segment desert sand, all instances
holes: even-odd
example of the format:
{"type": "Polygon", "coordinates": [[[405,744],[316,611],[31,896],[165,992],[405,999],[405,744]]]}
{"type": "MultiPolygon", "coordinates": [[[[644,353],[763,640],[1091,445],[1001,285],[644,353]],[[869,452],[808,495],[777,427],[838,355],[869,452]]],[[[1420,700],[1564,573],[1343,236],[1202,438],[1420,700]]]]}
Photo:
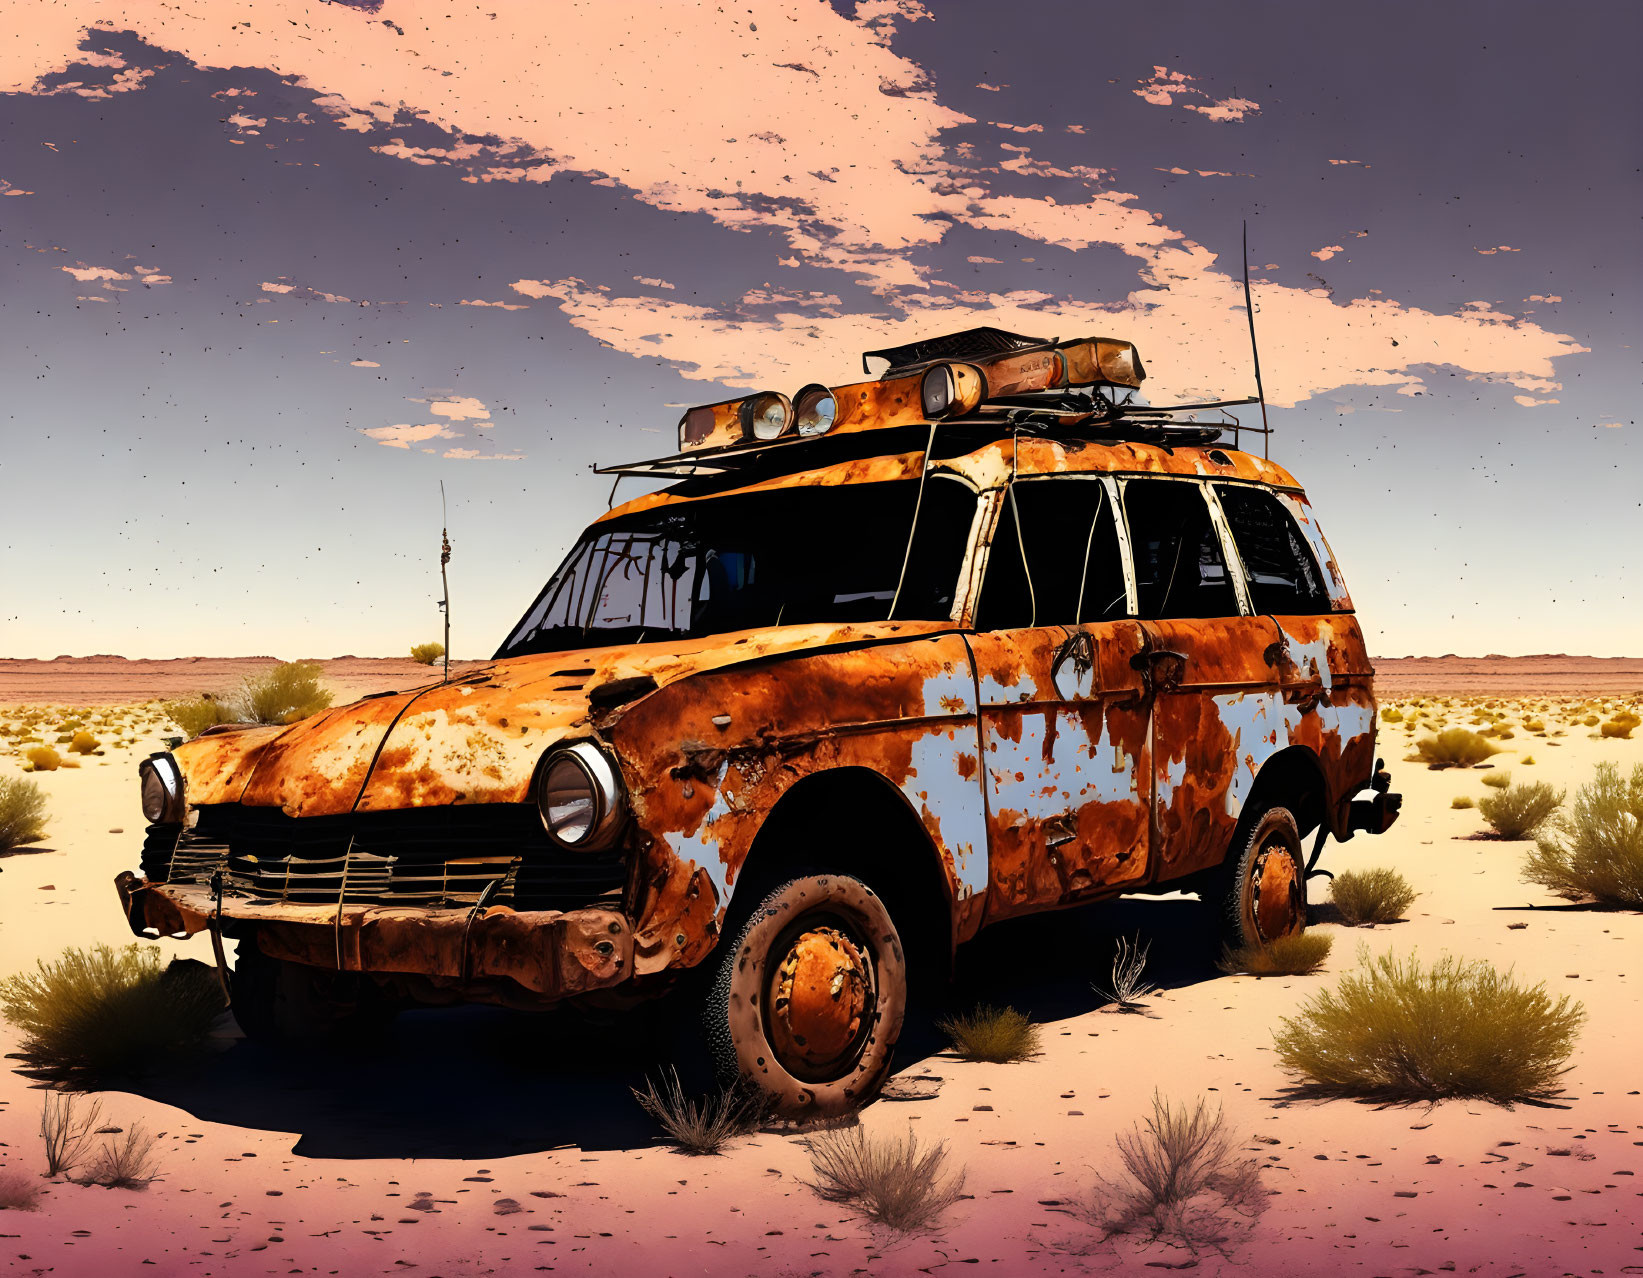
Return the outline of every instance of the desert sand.
{"type": "MultiPolygon", "coordinates": [[[[1477,811],[1450,809],[1452,796],[1482,796],[1481,771],[1432,771],[1402,760],[1419,729],[1383,723],[1381,743],[1406,806],[1391,832],[1328,847],[1324,868],[1393,866],[1421,892],[1406,921],[1374,928],[1316,927],[1336,939],[1326,971],[1311,977],[1222,977],[1204,962],[1196,903],[1177,898],[1123,900],[991,929],[963,955],[956,1002],[1011,1003],[1043,1024],[1043,1053],[1018,1065],[961,1063],[927,1025],[904,1036],[892,1093],[861,1115],[868,1129],[946,1142],[968,1194],[931,1234],[888,1240],[808,1189],[809,1158],[798,1136],[771,1131],[736,1141],[720,1157],[692,1158],[665,1147],[627,1092],[641,1070],[617,1036],[489,1009],[430,1010],[401,1016],[386,1052],[281,1058],[245,1041],[225,1018],[201,1060],[102,1097],[105,1120],[160,1131],[161,1179],[142,1192],[51,1183],[38,1212],[0,1211],[0,1262],[9,1272],[71,1274],[524,1274],[1145,1273],[1194,1263],[1182,1250],[1098,1242],[1071,1209],[1115,1163],[1114,1138],[1148,1111],[1152,1095],[1220,1102],[1247,1156],[1261,1161],[1270,1204],[1232,1258],[1197,1257],[1196,1272],[1271,1275],[1610,1274],[1643,1272],[1643,1080],[1638,1051],[1643,1012],[1643,918],[1569,906],[1518,878],[1525,845],[1481,839],[1477,811]],[[1579,1000],[1589,1013],[1559,1101],[1508,1108],[1469,1100],[1408,1107],[1297,1099],[1271,1048],[1278,1021],[1357,964],[1358,950],[1482,958],[1579,1000]],[[1150,975],[1164,985],[1139,1016],[1107,1009],[1088,983],[1104,979],[1115,937],[1152,938],[1150,975]]],[[[110,881],[138,859],[135,765],[170,729],[152,725],[77,769],[37,774],[52,803],[48,839],[0,860],[0,973],[16,972],[70,944],[130,941],[110,881]]],[[[1519,728],[1493,764],[1573,791],[1602,759],[1643,763],[1643,740],[1601,739],[1552,700],[1503,702],[1519,724],[1539,705],[1548,737],[1519,728]]],[[[40,1170],[39,1090],[11,1070],[0,1071],[0,1169],[40,1170]]],[[[132,702],[196,688],[163,663],[162,682],[23,684],[9,662],[0,687],[10,701],[132,702]]],[[[1621,690],[1543,669],[1560,697],[1621,690]]],[[[355,671],[397,687],[411,669],[355,671]]],[[[164,947],[209,962],[208,941],[164,947]]],[[[1382,705],[1415,705],[1389,678],[1382,705]]],[[[18,774],[16,752],[0,746],[0,776],[18,774]]],[[[0,1024],[0,1052],[16,1049],[16,1031],[0,1024]]],[[[1428,716],[1470,717],[1427,699],[1428,716]]],[[[1624,692],[1643,685],[1635,666],[1621,674],[1624,692]]],[[[1313,903],[1328,902],[1327,881],[1315,879],[1313,903]]]]}

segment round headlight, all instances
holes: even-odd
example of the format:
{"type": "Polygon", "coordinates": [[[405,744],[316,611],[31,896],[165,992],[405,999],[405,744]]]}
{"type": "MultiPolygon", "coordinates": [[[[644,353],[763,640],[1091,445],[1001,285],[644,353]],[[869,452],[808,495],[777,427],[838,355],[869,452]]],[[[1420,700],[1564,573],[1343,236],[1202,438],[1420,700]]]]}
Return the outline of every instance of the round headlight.
{"type": "Polygon", "coordinates": [[[139,765],[141,804],[144,816],[152,824],[170,824],[182,821],[184,814],[184,786],[182,774],[172,755],[168,753],[156,753],[139,765]]]}
{"type": "Polygon", "coordinates": [[[802,389],[793,401],[796,424],[796,433],[800,436],[815,436],[827,433],[835,423],[837,407],[835,397],[829,388],[815,383],[802,389]]]}
{"type": "Polygon", "coordinates": [[[605,845],[618,827],[623,813],[623,790],[618,772],[604,753],[587,741],[554,750],[543,763],[537,786],[537,803],[545,829],[554,840],[565,847],[592,850],[605,845]]]}
{"type": "Polygon", "coordinates": [[[777,392],[763,392],[741,401],[740,412],[744,438],[765,441],[777,439],[788,429],[793,420],[793,406],[786,396],[777,392]]]}

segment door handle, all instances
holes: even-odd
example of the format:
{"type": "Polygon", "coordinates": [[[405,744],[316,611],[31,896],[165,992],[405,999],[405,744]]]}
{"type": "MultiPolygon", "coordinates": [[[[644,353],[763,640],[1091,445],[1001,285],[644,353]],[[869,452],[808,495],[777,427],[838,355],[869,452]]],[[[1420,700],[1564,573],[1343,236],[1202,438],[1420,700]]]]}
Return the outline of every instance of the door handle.
{"type": "Polygon", "coordinates": [[[1172,691],[1179,686],[1188,659],[1187,654],[1175,650],[1149,649],[1131,657],[1129,664],[1141,674],[1145,697],[1150,699],[1158,693],[1172,691]],[[1167,662],[1178,662],[1173,668],[1160,669],[1167,662]]]}

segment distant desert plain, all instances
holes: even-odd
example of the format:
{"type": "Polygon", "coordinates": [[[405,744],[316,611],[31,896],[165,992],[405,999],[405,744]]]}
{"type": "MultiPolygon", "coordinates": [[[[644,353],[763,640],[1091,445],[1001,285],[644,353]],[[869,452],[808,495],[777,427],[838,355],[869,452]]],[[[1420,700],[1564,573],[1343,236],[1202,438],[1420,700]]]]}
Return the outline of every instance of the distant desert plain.
{"type": "MultiPolygon", "coordinates": [[[[101,1095],[103,1123],[158,1132],[159,1179],[140,1191],[46,1181],[36,1210],[0,1210],[0,1271],[19,1274],[176,1275],[696,1275],[1152,1273],[1164,1268],[1246,1275],[1609,1275],[1643,1273],[1643,918],[1563,901],[1519,876],[1528,843],[1487,838],[1474,801],[1497,769],[1574,793],[1606,759],[1628,774],[1643,758],[1643,733],[1603,736],[1591,721],[1643,706],[1643,658],[1380,658],[1381,750],[1405,799],[1402,818],[1388,834],[1328,846],[1324,869],[1392,867],[1420,892],[1403,922],[1354,929],[1330,921],[1328,880],[1310,883],[1318,930],[1335,941],[1324,971],[1306,977],[1222,975],[1204,959],[1198,905],[1185,897],[1127,898],[991,928],[961,954],[952,1006],[1012,1005],[1042,1026],[1042,1051],[1019,1064],[964,1063],[926,1017],[909,1025],[886,1096],[860,1115],[868,1130],[944,1143],[965,1193],[931,1231],[889,1236],[815,1193],[803,1134],[771,1128],[732,1141],[720,1155],[692,1158],[670,1147],[630,1095],[648,1068],[618,1029],[481,1007],[402,1014],[385,1047],[279,1055],[246,1041],[226,1014],[197,1058],[101,1095]],[[1481,958],[1582,1004],[1586,1017],[1558,1098],[1510,1107],[1472,1100],[1402,1105],[1305,1098],[1272,1050],[1281,1021],[1371,955],[1481,958]],[[1117,1175],[1116,1139],[1149,1113],[1154,1095],[1221,1106],[1242,1157],[1258,1161],[1267,1206],[1219,1252],[1098,1236],[1080,1210],[1101,1178],[1117,1175]],[[1405,758],[1432,728],[1479,723],[1481,710],[1511,732],[1485,767],[1434,771],[1405,758]],[[1152,942],[1147,975],[1161,985],[1140,1014],[1122,1014],[1095,991],[1120,936],[1152,942]]],[[[132,942],[111,884],[139,859],[136,763],[177,733],[158,701],[233,687],[272,658],[143,661],[101,657],[0,661],[0,778],[21,775],[27,735],[52,741],[71,717],[99,739],[73,766],[30,773],[49,798],[46,838],[0,857],[0,976],[27,970],[69,947],[132,942]]],[[[0,1069],[0,1174],[42,1172],[39,1084],[12,1068],[0,1069]]],[[[438,676],[406,660],[342,657],[323,663],[338,702],[438,676]]],[[[165,954],[213,961],[204,936],[158,943],[165,954]]],[[[0,1054],[18,1049],[17,1029],[0,1023],[0,1054]]]]}

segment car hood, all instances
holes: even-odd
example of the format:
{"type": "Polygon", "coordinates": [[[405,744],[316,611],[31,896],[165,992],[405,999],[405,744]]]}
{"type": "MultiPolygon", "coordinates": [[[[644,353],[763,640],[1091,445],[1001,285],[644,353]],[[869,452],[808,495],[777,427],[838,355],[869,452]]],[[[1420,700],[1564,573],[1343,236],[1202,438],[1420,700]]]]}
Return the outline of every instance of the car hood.
{"type": "Polygon", "coordinates": [[[748,631],[687,642],[576,650],[501,660],[452,680],[408,691],[376,695],[284,727],[261,727],[215,733],[187,743],[176,751],[192,804],[231,802],[281,808],[292,817],[458,803],[526,801],[537,763],[547,747],[564,738],[593,735],[631,704],[696,673],[818,648],[865,643],[951,629],[943,622],[899,622],[851,625],[820,624],[748,631]]]}

